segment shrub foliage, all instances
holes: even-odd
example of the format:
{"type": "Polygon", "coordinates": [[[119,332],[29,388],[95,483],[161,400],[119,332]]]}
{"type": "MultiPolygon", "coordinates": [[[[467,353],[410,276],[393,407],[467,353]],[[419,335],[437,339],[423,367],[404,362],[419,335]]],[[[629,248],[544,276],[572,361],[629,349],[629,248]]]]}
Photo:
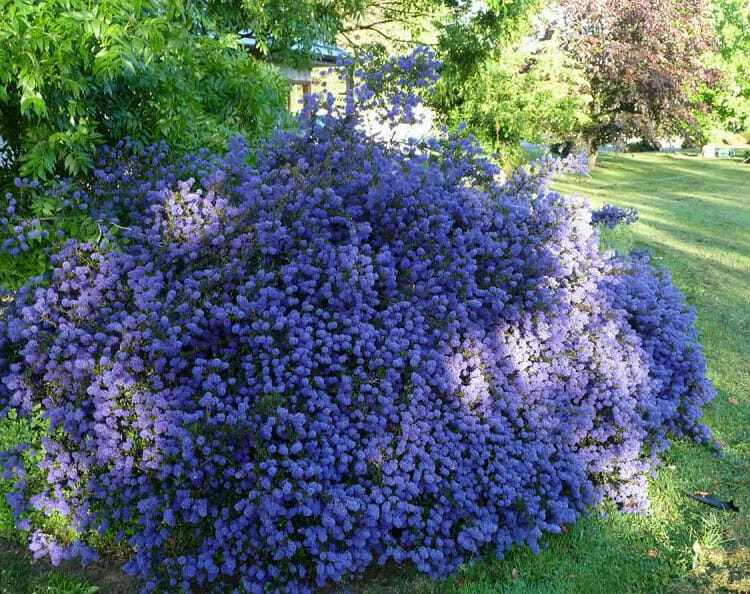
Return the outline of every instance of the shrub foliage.
{"type": "Polygon", "coordinates": [[[223,159],[197,156],[166,166],[159,149],[133,154],[124,146],[103,153],[86,199],[111,241],[69,242],[54,259],[51,275],[22,286],[0,315],[0,405],[18,415],[46,419],[50,427],[41,442],[6,452],[3,465],[15,482],[8,498],[37,555],[91,557],[98,533],[133,550],[125,569],[145,579],[145,591],[204,588],[303,591],[353,576],[375,563],[408,562],[432,576],[444,575],[478,553],[504,553],[515,543],[537,544],[543,532],[557,532],[606,497],[631,510],[645,506],[645,478],[669,443],[668,433],[710,442],[709,430],[698,422],[703,404],[713,395],[694,328],[694,315],[664,271],[656,271],[641,256],[613,259],[600,254],[585,203],[547,190],[545,180],[555,164],[548,161],[499,185],[495,169],[471,142],[450,138],[421,145],[372,143],[351,114],[319,116],[313,103],[295,132],[280,133],[250,163],[239,141],[223,159]],[[55,535],[43,525],[45,514],[66,517],[72,530],[55,535]],[[31,454],[42,459],[43,481],[23,468],[31,454]]]}
{"type": "MultiPolygon", "coordinates": [[[[101,0],[95,3],[78,0],[48,0],[29,2],[2,0],[0,28],[0,148],[0,185],[16,172],[40,179],[59,174],[76,175],[90,172],[97,147],[128,137],[148,145],[165,139],[179,149],[192,150],[205,146],[223,149],[229,137],[241,133],[253,138],[267,135],[280,120],[286,88],[284,80],[269,66],[249,56],[240,45],[235,31],[242,26],[258,25],[256,9],[248,11],[214,4],[235,15],[234,33],[212,26],[206,8],[176,0],[101,0]]],[[[286,32],[285,26],[297,18],[287,9],[288,19],[277,24],[276,39],[286,32]]]]}

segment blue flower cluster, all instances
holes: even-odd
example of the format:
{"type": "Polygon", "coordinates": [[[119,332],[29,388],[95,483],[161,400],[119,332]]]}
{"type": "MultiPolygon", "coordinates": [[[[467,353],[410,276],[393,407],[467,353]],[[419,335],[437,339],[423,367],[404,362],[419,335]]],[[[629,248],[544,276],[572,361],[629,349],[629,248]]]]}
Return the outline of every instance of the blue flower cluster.
{"type": "Polygon", "coordinates": [[[338,71],[338,78],[345,81],[352,73],[357,82],[347,97],[346,114],[361,117],[363,112],[369,110],[378,113],[379,123],[388,125],[393,128],[400,124],[414,124],[421,120],[415,109],[422,103],[422,95],[434,93],[436,83],[440,78],[438,72],[442,64],[431,49],[425,46],[418,46],[409,54],[385,58],[374,53],[364,52],[359,53],[356,58],[349,57],[340,59],[336,68],[328,73],[338,71]]]}
{"type": "Polygon", "coordinates": [[[18,287],[31,277],[41,274],[49,265],[50,256],[58,251],[64,243],[73,237],[80,239],[97,237],[97,227],[89,212],[88,197],[74,184],[67,182],[44,185],[35,180],[17,178],[11,192],[0,195],[0,286],[18,287]]]}
{"type": "Polygon", "coordinates": [[[594,225],[602,225],[610,228],[614,228],[620,224],[624,224],[628,225],[633,224],[638,221],[638,213],[636,208],[632,208],[623,209],[617,206],[609,204],[605,204],[601,209],[593,210],[591,214],[591,223],[594,225]]]}
{"type": "Polygon", "coordinates": [[[498,184],[497,171],[471,142],[452,137],[416,146],[372,143],[350,118],[315,115],[301,121],[299,130],[280,133],[250,161],[240,141],[221,160],[198,155],[169,166],[158,147],[131,157],[125,147],[104,153],[88,195],[96,218],[117,242],[70,243],[54,258],[51,278],[26,284],[0,314],[0,407],[27,416],[41,411],[51,427],[42,444],[44,482],[28,481],[21,450],[6,453],[2,464],[16,479],[8,499],[37,556],[92,558],[93,532],[114,538],[133,550],[125,569],[145,580],[145,590],[306,591],[359,574],[374,564],[410,562],[430,576],[443,576],[479,553],[505,554],[517,542],[537,547],[543,532],[556,532],[607,496],[629,510],[645,506],[645,481],[672,434],[710,440],[708,429],[698,423],[701,406],[713,395],[694,328],[694,316],[664,273],[655,270],[641,257],[613,259],[600,255],[584,202],[549,191],[544,183],[550,164],[498,184]],[[66,516],[79,538],[62,543],[29,522],[36,512],[66,516]]]}

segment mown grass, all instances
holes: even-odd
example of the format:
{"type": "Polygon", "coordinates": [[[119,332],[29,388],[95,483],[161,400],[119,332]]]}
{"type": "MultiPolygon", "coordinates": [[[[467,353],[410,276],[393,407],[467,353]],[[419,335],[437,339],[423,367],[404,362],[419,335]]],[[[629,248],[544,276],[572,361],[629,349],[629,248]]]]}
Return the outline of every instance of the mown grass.
{"type": "MultiPolygon", "coordinates": [[[[706,410],[705,419],[725,448],[722,458],[712,455],[707,449],[688,443],[676,442],[650,489],[653,511],[648,517],[616,514],[583,519],[562,535],[546,537],[544,549],[537,555],[522,546],[503,559],[466,564],[454,578],[441,582],[427,579],[406,568],[385,567],[345,589],[365,594],[455,592],[464,594],[521,593],[750,592],[750,166],[727,160],[708,161],[680,154],[641,153],[630,155],[603,155],[590,178],[570,178],[556,183],[561,192],[586,194],[595,208],[606,202],[639,209],[640,217],[630,237],[610,236],[605,240],[652,249],[655,262],[666,265],[692,305],[697,308],[699,332],[709,364],[709,374],[720,395],[706,410]],[[741,508],[739,513],[718,511],[686,498],[685,492],[706,491],[723,499],[732,499],[741,508]]],[[[44,563],[32,564],[27,554],[9,540],[0,541],[0,593],[56,592],[62,594],[100,591],[110,593],[137,591],[137,585],[116,570],[111,562],[84,571],[71,566],[53,571],[44,563]]],[[[0,530],[10,531],[4,520],[0,501],[0,530]]]]}

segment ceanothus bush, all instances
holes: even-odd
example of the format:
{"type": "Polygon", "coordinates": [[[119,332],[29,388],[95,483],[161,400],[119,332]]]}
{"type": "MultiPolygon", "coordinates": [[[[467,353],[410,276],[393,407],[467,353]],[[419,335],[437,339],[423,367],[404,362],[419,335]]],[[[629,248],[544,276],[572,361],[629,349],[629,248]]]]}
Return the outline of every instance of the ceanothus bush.
{"type": "Polygon", "coordinates": [[[544,532],[557,532],[606,497],[631,510],[645,506],[645,479],[673,434],[710,442],[710,432],[698,422],[703,404],[713,395],[694,327],[694,315],[667,277],[640,257],[601,256],[584,201],[549,191],[545,180],[558,163],[551,160],[500,185],[495,169],[472,142],[450,137],[417,145],[376,143],[367,138],[350,112],[341,116],[313,101],[293,132],[281,132],[250,159],[238,140],[223,159],[200,154],[169,166],[160,147],[132,155],[126,146],[104,151],[87,197],[110,242],[70,242],[53,260],[52,274],[22,286],[0,316],[0,406],[26,416],[42,414],[50,427],[40,446],[44,481],[30,481],[22,460],[30,443],[4,455],[4,468],[16,482],[9,501],[37,556],[92,558],[93,533],[115,539],[133,551],[125,569],[145,581],[144,590],[305,591],[357,575],[373,564],[409,562],[431,576],[447,575],[476,554],[504,554],[516,542],[536,547],[544,532]],[[65,515],[76,534],[66,541],[54,538],[31,521],[39,513],[65,515]]]}
{"type": "Polygon", "coordinates": [[[605,204],[602,208],[592,211],[591,216],[591,223],[594,225],[602,225],[611,229],[620,224],[630,225],[638,221],[638,210],[632,207],[623,209],[615,205],[605,204]]]}

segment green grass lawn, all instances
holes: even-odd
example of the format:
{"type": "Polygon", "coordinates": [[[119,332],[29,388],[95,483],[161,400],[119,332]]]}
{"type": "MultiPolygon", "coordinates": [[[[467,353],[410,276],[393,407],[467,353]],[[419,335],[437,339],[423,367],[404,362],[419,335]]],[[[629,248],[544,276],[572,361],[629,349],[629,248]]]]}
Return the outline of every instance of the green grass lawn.
{"type": "MultiPolygon", "coordinates": [[[[360,593],[410,592],[509,593],[750,592],[750,166],[727,160],[708,161],[683,155],[642,153],[631,155],[602,155],[591,178],[569,178],[556,184],[561,192],[585,194],[596,208],[606,202],[639,209],[640,217],[629,241],[637,247],[648,247],[654,252],[655,262],[668,267],[690,303],[697,307],[699,331],[709,364],[709,373],[720,395],[707,409],[705,419],[725,448],[723,457],[715,457],[706,449],[689,443],[675,442],[650,490],[654,513],[648,516],[611,515],[582,519],[567,534],[545,538],[546,546],[538,556],[519,547],[502,561],[486,561],[463,567],[456,577],[441,583],[426,579],[405,568],[386,567],[372,573],[352,588],[360,593]],[[718,511],[684,497],[684,492],[707,491],[723,499],[732,499],[741,508],[739,513],[718,511]]],[[[99,591],[103,594],[135,592],[138,585],[115,570],[112,562],[83,571],[71,567],[53,571],[45,564],[30,564],[28,555],[16,545],[0,540],[0,594],[54,593],[74,594],[99,591]]]]}

